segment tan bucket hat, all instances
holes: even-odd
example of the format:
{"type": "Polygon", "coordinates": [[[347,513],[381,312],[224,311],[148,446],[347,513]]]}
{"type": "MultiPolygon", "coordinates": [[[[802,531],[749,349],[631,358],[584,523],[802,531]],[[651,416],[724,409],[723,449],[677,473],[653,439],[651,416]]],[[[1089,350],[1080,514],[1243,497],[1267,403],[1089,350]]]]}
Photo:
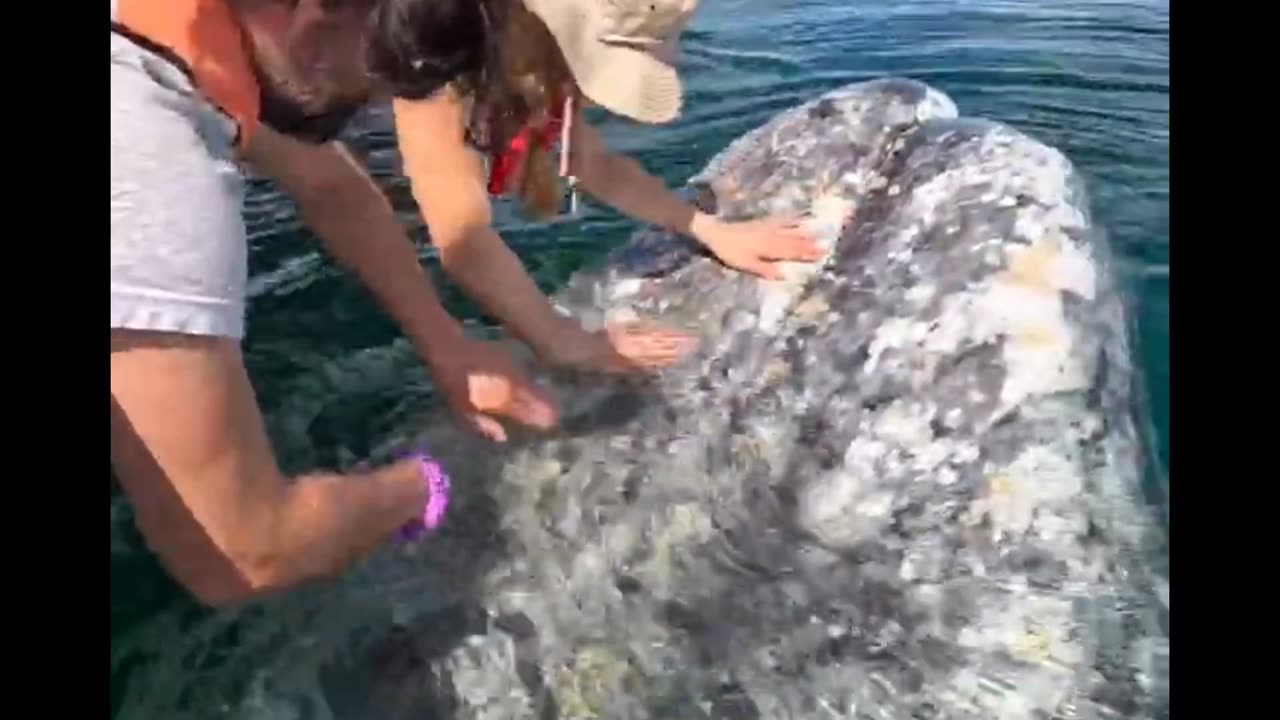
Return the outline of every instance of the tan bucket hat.
{"type": "Polygon", "coordinates": [[[682,100],[682,87],[675,68],[679,35],[688,25],[698,5],[698,0],[523,0],[527,8],[541,19],[555,38],[577,83],[588,98],[612,112],[646,123],[668,122],[679,116],[682,100]]]}

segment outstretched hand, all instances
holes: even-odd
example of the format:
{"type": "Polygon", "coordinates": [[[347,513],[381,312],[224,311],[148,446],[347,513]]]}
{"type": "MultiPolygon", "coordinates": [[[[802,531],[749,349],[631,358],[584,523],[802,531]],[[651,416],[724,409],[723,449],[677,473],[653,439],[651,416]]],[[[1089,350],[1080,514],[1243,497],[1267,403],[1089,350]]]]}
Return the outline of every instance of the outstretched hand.
{"type": "Polygon", "coordinates": [[[777,217],[738,222],[728,222],[712,217],[705,217],[705,226],[697,229],[697,238],[727,266],[765,278],[775,280],[782,279],[781,262],[813,262],[822,259],[824,252],[810,232],[803,228],[800,218],[777,217]]]}
{"type": "Polygon", "coordinates": [[[530,380],[519,370],[510,354],[497,345],[488,342],[466,339],[432,359],[431,365],[434,378],[444,395],[450,408],[465,425],[495,442],[506,442],[506,430],[497,418],[504,418],[534,428],[549,429],[557,423],[557,411],[549,394],[530,380]]]}
{"type": "Polygon", "coordinates": [[[539,350],[539,358],[550,366],[594,372],[621,374],[655,371],[674,363],[696,347],[697,339],[686,333],[662,328],[646,322],[611,323],[604,330],[589,332],[570,320],[560,337],[539,350]]]}

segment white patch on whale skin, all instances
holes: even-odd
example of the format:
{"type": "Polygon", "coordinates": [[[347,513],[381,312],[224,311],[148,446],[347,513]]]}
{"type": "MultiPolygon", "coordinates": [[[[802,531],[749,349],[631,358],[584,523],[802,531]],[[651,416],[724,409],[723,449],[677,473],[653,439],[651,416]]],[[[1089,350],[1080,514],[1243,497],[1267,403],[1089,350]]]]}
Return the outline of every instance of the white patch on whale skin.
{"type": "Polygon", "coordinates": [[[872,375],[891,351],[921,350],[927,360],[919,365],[924,381],[930,378],[938,360],[958,352],[961,348],[1002,340],[1002,363],[1005,373],[997,416],[1002,415],[1028,398],[1083,389],[1089,383],[1084,363],[1077,350],[1076,330],[1063,309],[1066,292],[1088,301],[1096,296],[1097,270],[1091,255],[1059,231],[1036,224],[1037,238],[1029,244],[997,239],[986,249],[1002,259],[1003,270],[966,290],[942,298],[937,316],[928,325],[913,317],[887,318],[876,328],[862,372],[872,375]]]}
{"type": "Polygon", "coordinates": [[[974,305],[975,316],[974,339],[979,342],[1003,337],[1003,362],[1006,374],[1001,391],[1001,405],[1011,409],[1027,397],[1083,388],[1088,384],[1080,360],[1072,355],[1073,337],[1063,312],[1061,297],[1058,292],[1043,292],[998,279],[989,286],[974,305]]]}
{"type": "Polygon", "coordinates": [[[855,205],[853,201],[833,194],[825,194],[814,199],[811,205],[810,216],[804,224],[824,252],[823,258],[811,263],[787,262],[777,263],[784,278],[777,281],[761,280],[761,300],[757,326],[760,331],[771,334],[779,329],[783,320],[805,283],[821,271],[829,261],[838,242],[841,231],[853,212],[855,205]]]}
{"type": "Polygon", "coordinates": [[[992,541],[999,542],[1007,538],[1021,538],[1034,531],[1044,540],[1068,538],[1084,530],[1078,517],[1068,520],[1061,517],[1062,510],[1085,490],[1079,469],[1069,458],[1049,447],[1033,446],[1024,451],[1009,465],[989,475],[986,481],[986,494],[972,502],[969,511],[970,523],[985,518],[990,522],[992,541]]]}
{"type": "Polygon", "coordinates": [[[902,447],[919,448],[933,441],[933,434],[930,428],[930,423],[934,415],[933,408],[916,408],[900,399],[888,407],[874,420],[873,430],[876,437],[902,447]]]}
{"type": "Polygon", "coordinates": [[[914,321],[908,318],[888,318],[877,327],[868,352],[868,358],[865,363],[862,372],[867,376],[874,374],[885,351],[905,347],[910,336],[914,321]]]}
{"type": "Polygon", "coordinates": [[[1001,393],[1002,407],[1010,409],[1029,397],[1082,389],[1089,383],[1081,359],[1074,351],[1075,333],[1064,312],[1063,293],[1070,292],[1087,300],[1093,299],[1096,291],[1096,271],[1092,259],[1058,231],[1042,232],[1031,245],[1006,244],[1006,271],[991,280],[976,303],[977,339],[1004,337],[1003,352],[1006,377],[1001,393]]]}
{"type": "Polygon", "coordinates": [[[799,506],[799,518],[802,525],[807,528],[829,545],[836,547],[851,542],[851,515],[861,495],[862,483],[850,473],[842,472],[807,486],[801,495],[799,506]]]}
{"type": "Polygon", "coordinates": [[[627,278],[616,281],[612,286],[610,294],[611,301],[618,302],[626,299],[639,293],[644,285],[644,280],[637,278],[627,278]]]}

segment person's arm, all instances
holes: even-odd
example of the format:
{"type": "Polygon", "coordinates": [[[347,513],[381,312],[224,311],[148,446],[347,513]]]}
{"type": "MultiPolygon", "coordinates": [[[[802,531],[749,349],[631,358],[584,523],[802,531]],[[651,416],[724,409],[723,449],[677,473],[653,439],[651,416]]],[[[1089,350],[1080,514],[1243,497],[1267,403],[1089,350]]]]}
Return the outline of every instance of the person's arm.
{"type": "Polygon", "coordinates": [[[336,574],[421,512],[427,495],[415,461],[401,462],[358,476],[315,474],[288,483],[277,467],[236,340],[155,332],[113,330],[111,353],[111,460],[147,541],[177,579],[200,600],[211,605],[231,604],[302,582],[336,574]]]}
{"type": "Polygon", "coordinates": [[[446,272],[474,299],[544,360],[555,364],[584,366],[617,371],[668,364],[686,350],[690,343],[685,336],[637,326],[612,328],[604,335],[587,334],[577,322],[559,315],[525,270],[520,261],[492,227],[491,207],[480,157],[465,143],[465,106],[451,88],[422,101],[395,100],[394,109],[398,144],[411,188],[446,272]]]}
{"type": "Polygon", "coordinates": [[[778,261],[811,261],[822,257],[822,252],[811,236],[802,229],[795,218],[781,218],[729,223],[707,214],[681,199],[660,180],[649,173],[635,159],[609,151],[599,132],[587,122],[580,109],[574,121],[570,160],[572,172],[578,177],[582,190],[629,217],[682,234],[703,244],[727,265],[768,278],[780,278],[780,271],[773,265],[778,261]]]}
{"type": "Polygon", "coordinates": [[[493,440],[505,440],[505,432],[490,415],[501,415],[540,429],[555,424],[555,412],[548,398],[517,370],[507,355],[488,344],[466,339],[459,324],[444,310],[418,258],[414,246],[396,218],[389,201],[356,159],[337,142],[313,146],[263,128],[256,133],[246,156],[253,166],[274,180],[297,201],[301,218],[317,235],[331,255],[357,275],[399,325],[425,362],[456,412],[473,427],[493,440]]]}
{"type": "Polygon", "coordinates": [[[337,142],[313,146],[263,128],[254,138],[247,157],[255,169],[268,176],[297,202],[300,217],[316,234],[332,256],[359,277],[425,358],[434,357],[465,337],[459,323],[444,310],[418,258],[413,245],[398,222],[388,200],[358,162],[337,142]]]}
{"type": "Polygon", "coordinates": [[[501,319],[518,337],[537,351],[567,331],[567,326],[523,268],[519,260],[492,227],[491,204],[485,187],[481,157],[464,142],[465,107],[452,89],[447,88],[427,99],[414,101],[396,99],[393,104],[398,144],[412,191],[446,271],[466,292],[492,315],[501,319]]]}
{"type": "Polygon", "coordinates": [[[605,144],[599,131],[588,123],[583,110],[579,110],[574,122],[570,164],[571,172],[576,175],[583,191],[627,216],[645,223],[656,225],[696,240],[716,218],[701,211],[672,192],[662,180],[648,173],[640,163],[630,157],[612,152],[605,144]]]}

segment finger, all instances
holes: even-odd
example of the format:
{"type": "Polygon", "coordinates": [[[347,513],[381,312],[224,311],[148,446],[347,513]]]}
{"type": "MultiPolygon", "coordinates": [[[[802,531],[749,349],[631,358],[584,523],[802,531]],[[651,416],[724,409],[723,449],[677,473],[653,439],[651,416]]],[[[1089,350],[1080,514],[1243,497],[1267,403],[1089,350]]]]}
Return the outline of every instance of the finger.
{"type": "Polygon", "coordinates": [[[811,237],[799,237],[792,238],[789,244],[790,255],[792,259],[804,261],[815,261],[822,258],[826,253],[825,249],[811,237]]]}
{"type": "Polygon", "coordinates": [[[765,228],[763,235],[771,240],[778,241],[789,241],[797,239],[806,239],[811,241],[816,240],[816,234],[811,228],[806,225],[778,225],[765,228]]]}
{"type": "Polygon", "coordinates": [[[689,342],[690,336],[683,334],[664,332],[658,333],[633,331],[612,337],[611,341],[615,348],[627,347],[636,349],[657,351],[664,350],[676,350],[685,345],[689,342]]]}
{"type": "Polygon", "coordinates": [[[546,391],[530,382],[525,382],[513,387],[510,403],[504,410],[504,415],[527,426],[545,430],[553,428],[557,422],[557,410],[554,402],[546,391]]]}
{"type": "Polygon", "coordinates": [[[615,372],[630,372],[651,370],[674,363],[697,346],[697,338],[686,332],[667,329],[642,320],[612,324],[606,330],[611,352],[607,362],[615,372]]]}
{"type": "Polygon", "coordinates": [[[795,241],[791,242],[775,242],[763,245],[755,252],[756,260],[766,262],[771,264],[780,261],[805,262],[811,262],[822,257],[822,251],[816,244],[802,241],[795,241]]]}
{"type": "Polygon", "coordinates": [[[769,217],[764,221],[766,226],[778,229],[798,228],[812,218],[812,214],[805,212],[796,212],[773,216],[769,217]]]}
{"type": "Polygon", "coordinates": [[[758,252],[759,259],[771,263],[781,261],[804,262],[812,262],[822,258],[825,254],[822,248],[814,242],[798,241],[789,243],[776,243],[765,247],[758,252]]]}
{"type": "Polygon", "coordinates": [[[616,375],[633,375],[651,372],[654,368],[651,364],[616,353],[612,353],[601,362],[600,371],[606,373],[616,375]]]}
{"type": "Polygon", "coordinates": [[[784,279],[780,268],[776,264],[762,260],[758,260],[743,267],[743,269],[748,272],[767,280],[771,280],[775,281],[784,279]]]}
{"type": "Polygon", "coordinates": [[[620,352],[610,344],[597,356],[593,358],[589,364],[583,365],[581,369],[609,374],[624,375],[648,372],[651,368],[646,363],[642,357],[632,357],[620,352]]]}
{"type": "Polygon", "coordinates": [[[805,229],[797,228],[782,231],[764,241],[759,243],[757,247],[761,255],[773,259],[802,260],[816,259],[824,253],[824,248],[813,233],[805,229]]]}
{"type": "Polygon", "coordinates": [[[615,354],[610,358],[610,364],[622,370],[647,370],[669,365],[679,358],[679,353],[672,349],[650,349],[635,347],[624,347],[617,350],[615,354]]]}
{"type": "Polygon", "coordinates": [[[657,325],[643,321],[633,321],[626,323],[616,324],[609,326],[607,333],[610,343],[616,344],[625,340],[645,340],[650,342],[677,345],[684,343],[688,338],[693,337],[689,333],[661,327],[657,325]]]}
{"type": "Polygon", "coordinates": [[[687,353],[696,349],[700,345],[700,340],[697,336],[690,334],[685,334],[680,339],[677,344],[678,349],[683,353],[687,353]]]}
{"type": "Polygon", "coordinates": [[[625,354],[649,354],[678,353],[696,343],[696,338],[688,334],[669,331],[645,331],[632,329],[611,338],[615,348],[625,354]]]}
{"type": "Polygon", "coordinates": [[[673,364],[688,352],[687,346],[679,345],[647,346],[640,343],[628,343],[617,348],[610,359],[610,364],[619,372],[653,371],[673,364]]]}
{"type": "Polygon", "coordinates": [[[620,355],[626,363],[637,369],[651,370],[668,366],[674,363],[681,357],[681,353],[675,350],[644,351],[640,350],[630,350],[620,355]]]}
{"type": "Polygon", "coordinates": [[[816,235],[812,230],[807,227],[799,226],[780,228],[774,236],[774,238],[782,242],[803,241],[816,242],[816,235]]]}
{"type": "Polygon", "coordinates": [[[507,436],[505,430],[501,424],[492,418],[485,415],[477,414],[473,414],[469,416],[471,427],[479,434],[494,442],[501,443],[506,442],[507,436]]]}

